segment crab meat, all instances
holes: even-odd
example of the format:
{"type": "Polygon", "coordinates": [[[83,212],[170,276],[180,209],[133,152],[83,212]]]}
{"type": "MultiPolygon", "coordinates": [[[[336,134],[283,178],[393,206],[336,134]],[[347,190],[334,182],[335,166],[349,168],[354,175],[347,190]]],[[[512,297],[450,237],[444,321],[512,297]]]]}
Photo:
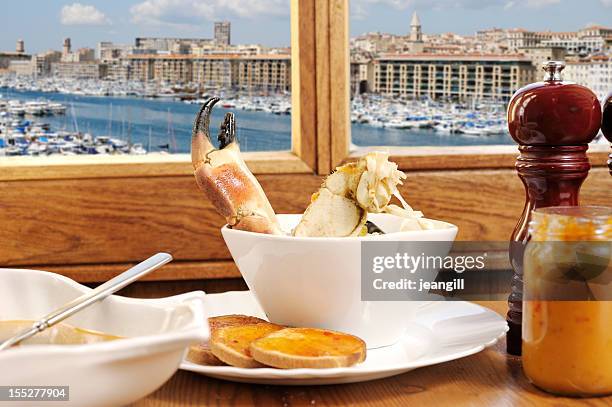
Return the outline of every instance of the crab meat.
{"type": "Polygon", "coordinates": [[[377,213],[384,211],[397,190],[397,186],[406,177],[404,173],[398,170],[396,164],[388,160],[388,154],[380,152],[372,152],[355,162],[338,167],[335,172],[328,176],[319,190],[312,196],[311,203],[305,212],[300,222],[292,233],[296,236],[356,236],[363,233],[365,223],[369,212],[377,213]]]}
{"type": "Polygon", "coordinates": [[[192,135],[191,155],[196,181],[200,189],[205,193],[216,209],[226,220],[229,226],[237,229],[270,234],[282,234],[273,209],[268,200],[262,188],[242,158],[235,132],[235,119],[233,113],[227,113],[221,127],[218,137],[220,145],[218,150],[211,143],[209,128],[211,111],[213,107],[220,99],[212,98],[203,104],[195,120],[192,135]]]}

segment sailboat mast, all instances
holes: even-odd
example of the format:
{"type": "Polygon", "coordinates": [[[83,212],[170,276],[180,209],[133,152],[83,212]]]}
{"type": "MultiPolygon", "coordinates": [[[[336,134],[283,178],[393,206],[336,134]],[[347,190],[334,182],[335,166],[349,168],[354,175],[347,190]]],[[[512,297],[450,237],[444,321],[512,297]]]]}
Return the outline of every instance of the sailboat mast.
{"type": "Polygon", "coordinates": [[[79,133],[78,123],[76,117],[74,106],[72,102],[71,103],[71,112],[73,121],[73,125],[76,133],[79,133]]]}

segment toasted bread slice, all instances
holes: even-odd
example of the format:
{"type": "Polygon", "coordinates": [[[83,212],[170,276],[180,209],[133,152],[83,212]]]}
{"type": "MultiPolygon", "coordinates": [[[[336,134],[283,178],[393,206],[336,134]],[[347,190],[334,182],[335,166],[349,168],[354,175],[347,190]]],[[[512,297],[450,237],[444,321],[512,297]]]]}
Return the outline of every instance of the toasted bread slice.
{"type": "Polygon", "coordinates": [[[208,318],[209,327],[212,335],[213,331],[228,326],[232,326],[249,325],[261,323],[267,323],[268,321],[256,317],[244,315],[236,314],[229,314],[231,315],[226,315],[208,318]]]}
{"type": "Polygon", "coordinates": [[[266,322],[261,323],[237,326],[228,326],[217,329],[211,335],[210,347],[212,352],[217,358],[226,363],[233,366],[247,368],[263,367],[263,365],[253,359],[249,349],[251,342],[283,328],[282,326],[266,322]]]}
{"type": "MultiPolygon", "coordinates": [[[[211,336],[218,329],[228,326],[234,326],[247,325],[268,322],[264,320],[256,317],[233,314],[207,318],[211,336]]],[[[212,352],[208,343],[201,343],[190,347],[186,359],[194,363],[202,365],[220,366],[226,364],[215,356],[212,352]]]]}
{"type": "Polygon", "coordinates": [[[200,365],[215,366],[222,366],[227,364],[220,360],[212,353],[212,352],[208,343],[201,343],[201,344],[193,345],[189,348],[186,358],[189,361],[200,365]]]}
{"type": "Polygon", "coordinates": [[[251,355],[256,361],[269,366],[288,369],[297,368],[319,368],[348,367],[365,360],[366,354],[366,346],[364,341],[352,335],[327,330],[311,328],[286,328],[269,334],[252,342],[250,346],[251,355]]]}

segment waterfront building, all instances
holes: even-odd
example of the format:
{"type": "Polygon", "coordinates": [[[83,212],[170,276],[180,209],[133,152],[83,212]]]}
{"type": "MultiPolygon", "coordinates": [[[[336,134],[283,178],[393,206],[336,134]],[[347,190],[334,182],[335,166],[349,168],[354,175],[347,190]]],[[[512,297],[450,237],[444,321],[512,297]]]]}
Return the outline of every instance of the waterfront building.
{"type": "Polygon", "coordinates": [[[127,65],[128,75],[127,79],[140,81],[145,82],[153,79],[153,71],[154,55],[146,54],[132,54],[121,60],[123,62],[127,65]]]}
{"type": "Polygon", "coordinates": [[[106,79],[114,81],[126,81],[130,79],[130,68],[129,64],[124,61],[115,60],[113,61],[106,62],[106,79]]]}
{"type": "Polygon", "coordinates": [[[260,90],[276,92],[290,91],[291,78],[290,55],[255,55],[253,56],[241,56],[235,59],[238,65],[238,79],[237,88],[243,90],[260,90]]]}
{"type": "Polygon", "coordinates": [[[14,60],[9,62],[8,71],[13,73],[18,76],[33,76],[33,65],[31,60],[14,60]]]}
{"type": "Polygon", "coordinates": [[[214,22],[214,41],[216,45],[221,46],[229,46],[231,43],[231,23],[228,21],[223,21],[219,22],[214,22]]]}
{"type": "Polygon", "coordinates": [[[191,82],[192,78],[192,58],[190,55],[178,54],[171,54],[167,55],[159,55],[153,59],[153,79],[159,82],[180,83],[184,83],[191,82]]]}
{"type": "Polygon", "coordinates": [[[70,63],[92,62],[95,61],[95,50],[91,48],[81,48],[73,52],[71,51],[62,53],[61,62],[70,63]]]}
{"type": "Polygon", "coordinates": [[[204,58],[193,58],[193,82],[201,85],[206,89],[229,89],[233,87],[237,81],[237,65],[227,56],[215,56],[211,55],[204,58]]]}
{"type": "Polygon", "coordinates": [[[58,51],[50,50],[45,52],[32,56],[33,74],[36,77],[42,77],[47,76],[51,74],[51,65],[61,60],[62,53],[58,51]]]}
{"type": "Polygon", "coordinates": [[[357,94],[368,93],[372,91],[372,86],[374,82],[374,70],[373,61],[374,57],[371,53],[365,52],[360,52],[358,53],[351,53],[350,58],[350,76],[351,94],[357,94]]]}
{"type": "Polygon", "coordinates": [[[563,76],[564,80],[575,82],[589,88],[595,92],[601,100],[612,90],[612,56],[597,55],[589,57],[584,59],[576,60],[566,62],[566,67],[563,72],[563,76]]]}
{"type": "Polygon", "coordinates": [[[289,91],[291,74],[290,61],[290,55],[284,54],[243,55],[227,54],[212,55],[176,54],[134,54],[122,59],[127,65],[129,79],[144,81],[152,80],[157,82],[186,83],[193,82],[209,87],[219,87],[249,90],[282,91],[289,91]]]}
{"type": "Polygon", "coordinates": [[[67,79],[100,79],[106,77],[106,64],[104,64],[93,62],[57,62],[51,64],[51,74],[55,77],[67,79]]]}
{"type": "Polygon", "coordinates": [[[508,100],[515,90],[535,80],[535,70],[529,59],[522,55],[493,55],[471,54],[456,55],[402,54],[387,54],[374,59],[374,80],[373,91],[381,94],[416,98],[427,97],[434,99],[443,98],[462,99],[487,99],[508,100]]]}
{"type": "Polygon", "coordinates": [[[28,61],[31,59],[31,55],[23,53],[17,52],[0,52],[0,71],[4,70],[8,70],[9,66],[12,61],[28,61]]]}

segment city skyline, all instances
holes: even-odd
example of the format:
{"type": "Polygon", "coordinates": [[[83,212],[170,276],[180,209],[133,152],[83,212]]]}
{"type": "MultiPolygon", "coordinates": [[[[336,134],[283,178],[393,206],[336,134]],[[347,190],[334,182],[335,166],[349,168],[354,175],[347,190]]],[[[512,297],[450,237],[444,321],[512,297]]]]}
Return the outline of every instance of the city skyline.
{"type": "MultiPolygon", "coordinates": [[[[0,38],[0,50],[13,50],[17,39],[24,39],[27,53],[36,53],[49,49],[60,49],[64,37],[72,37],[74,48],[95,47],[100,40],[131,44],[139,36],[190,37],[209,38],[213,36],[215,20],[228,20],[232,22],[232,43],[257,43],[269,46],[289,46],[289,2],[285,0],[237,0],[230,2],[219,0],[204,3],[194,0],[135,0],[111,3],[98,0],[75,2],[55,0],[41,2],[30,0],[22,0],[5,6],[3,34],[0,38]],[[27,31],[22,29],[26,20],[30,21],[27,31]]],[[[492,27],[509,28],[519,27],[534,30],[573,31],[590,24],[606,24],[612,14],[612,0],[589,0],[578,2],[567,0],[437,0],[434,7],[428,7],[425,0],[351,0],[351,36],[373,31],[403,34],[407,32],[412,11],[418,11],[426,33],[454,32],[465,35],[472,35],[478,30],[492,27]]]]}

